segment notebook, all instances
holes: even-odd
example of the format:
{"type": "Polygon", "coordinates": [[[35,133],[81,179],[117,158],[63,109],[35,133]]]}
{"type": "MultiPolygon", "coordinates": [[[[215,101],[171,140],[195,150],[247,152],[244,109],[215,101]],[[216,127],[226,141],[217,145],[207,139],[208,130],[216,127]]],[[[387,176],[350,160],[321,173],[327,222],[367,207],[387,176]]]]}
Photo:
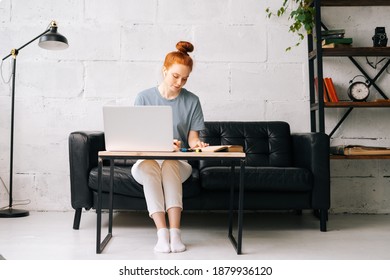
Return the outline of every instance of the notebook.
{"type": "Polygon", "coordinates": [[[103,106],[103,119],[105,138],[106,151],[173,151],[173,133],[172,108],[169,106],[112,106],[103,106]]]}

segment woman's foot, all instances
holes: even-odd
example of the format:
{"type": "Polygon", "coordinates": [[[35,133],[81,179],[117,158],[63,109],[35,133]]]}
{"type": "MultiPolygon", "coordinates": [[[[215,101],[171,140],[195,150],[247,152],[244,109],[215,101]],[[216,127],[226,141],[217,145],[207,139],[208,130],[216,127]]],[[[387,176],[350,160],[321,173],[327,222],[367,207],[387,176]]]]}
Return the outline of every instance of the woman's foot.
{"type": "Polygon", "coordinates": [[[170,236],[170,251],[174,253],[182,252],[186,250],[186,248],[181,239],[181,230],[177,228],[172,228],[169,230],[170,236]]]}
{"type": "Polygon", "coordinates": [[[162,228],[158,230],[157,233],[158,240],[154,248],[154,251],[161,253],[168,253],[171,251],[169,241],[169,230],[166,228],[162,228]]]}

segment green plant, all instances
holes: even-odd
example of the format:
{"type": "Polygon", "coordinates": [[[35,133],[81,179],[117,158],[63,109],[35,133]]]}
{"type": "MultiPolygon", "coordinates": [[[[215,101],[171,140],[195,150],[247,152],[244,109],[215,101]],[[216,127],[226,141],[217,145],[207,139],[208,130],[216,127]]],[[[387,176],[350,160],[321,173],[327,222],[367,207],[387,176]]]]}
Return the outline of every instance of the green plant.
{"type": "MultiPolygon", "coordinates": [[[[298,47],[304,38],[304,32],[301,30],[305,30],[307,34],[311,34],[313,32],[315,16],[315,10],[312,4],[314,0],[283,0],[282,6],[274,14],[269,7],[266,9],[267,17],[275,16],[280,17],[284,15],[287,11],[291,11],[288,19],[293,21],[289,28],[289,32],[296,33],[298,36],[298,42],[294,45],[298,47]]],[[[291,50],[291,47],[287,47],[286,51],[291,50]]]]}

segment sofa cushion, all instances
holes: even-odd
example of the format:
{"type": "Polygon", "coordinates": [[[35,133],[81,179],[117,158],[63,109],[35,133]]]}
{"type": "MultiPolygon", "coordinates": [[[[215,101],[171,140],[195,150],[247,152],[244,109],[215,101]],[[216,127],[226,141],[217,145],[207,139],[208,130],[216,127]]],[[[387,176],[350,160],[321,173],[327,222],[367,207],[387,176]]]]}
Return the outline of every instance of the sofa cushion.
{"type": "MultiPolygon", "coordinates": [[[[289,123],[275,121],[273,122],[205,122],[206,129],[200,132],[200,138],[211,145],[242,145],[246,154],[246,166],[264,166],[287,167],[292,165],[292,143],[289,123]]],[[[228,164],[227,162],[201,161],[200,168],[211,166],[222,166],[228,164]]]]}
{"type": "MultiPolygon", "coordinates": [[[[131,174],[131,166],[114,166],[114,193],[117,194],[134,197],[140,198],[144,198],[144,194],[142,185],[138,184],[135,180],[131,174]]],[[[197,196],[201,191],[199,179],[199,172],[197,168],[193,168],[191,177],[183,183],[183,198],[187,198],[197,196]]],[[[89,178],[88,186],[95,191],[99,190],[98,189],[98,167],[92,169],[90,173],[89,178]]],[[[103,183],[103,192],[109,192],[109,177],[110,169],[108,166],[104,166],[102,171],[103,183]]]]}
{"type": "MultiPolygon", "coordinates": [[[[289,191],[293,192],[310,191],[312,188],[312,173],[308,170],[304,168],[300,168],[290,167],[286,168],[274,167],[246,167],[245,169],[244,186],[245,184],[244,191],[289,191]]],[[[200,175],[202,183],[202,188],[209,190],[227,191],[231,185],[231,169],[228,167],[217,166],[219,167],[207,167],[201,170],[200,175]]],[[[238,188],[239,182],[239,168],[235,168],[235,188],[238,188]]]]}

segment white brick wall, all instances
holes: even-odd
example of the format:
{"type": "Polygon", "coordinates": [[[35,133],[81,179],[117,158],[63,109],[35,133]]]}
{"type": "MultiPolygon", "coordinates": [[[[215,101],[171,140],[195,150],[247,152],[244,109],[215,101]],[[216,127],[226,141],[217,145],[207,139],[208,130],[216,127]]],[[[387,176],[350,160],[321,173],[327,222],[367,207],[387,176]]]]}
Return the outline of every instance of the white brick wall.
{"type": "Polygon", "coordinates": [[[157,11],[158,0],[142,0],[142,3],[138,0],[114,0],[110,1],[104,0],[85,0],[80,2],[85,2],[85,8],[84,19],[88,21],[92,21],[96,23],[123,25],[134,24],[151,24],[155,23],[157,11]]]}
{"type": "Polygon", "coordinates": [[[148,25],[150,24],[144,25],[134,24],[122,27],[121,38],[121,57],[123,60],[138,61],[158,61],[162,62],[167,52],[173,51],[177,42],[181,40],[188,40],[193,41],[192,28],[191,24],[182,26],[178,25],[167,25],[159,23],[160,24],[148,25]]]}
{"type": "MultiPolygon", "coordinates": [[[[160,71],[165,54],[175,49],[176,41],[189,40],[195,44],[194,58],[195,66],[187,87],[201,98],[206,120],[283,120],[289,122],[293,132],[309,132],[308,78],[306,41],[286,54],[285,48],[296,44],[297,38],[288,31],[288,18],[266,18],[265,7],[278,7],[278,1],[265,0],[111,0],[1,0],[0,5],[0,56],[4,57],[13,48],[17,48],[43,31],[54,18],[58,23],[60,32],[68,38],[70,46],[66,51],[51,52],[41,49],[34,43],[21,51],[18,57],[16,92],[15,155],[14,199],[30,199],[31,203],[25,207],[31,210],[70,210],[69,168],[67,139],[70,132],[77,130],[102,130],[101,106],[108,102],[132,104],[137,93],[141,90],[158,84],[161,78],[160,71]]],[[[337,212],[390,213],[390,161],[331,161],[332,189],[332,211],[337,212]]],[[[383,109],[382,110],[355,110],[335,135],[334,144],[351,143],[390,146],[389,123],[390,111],[383,109]]],[[[390,8],[328,8],[323,13],[331,28],[345,28],[358,45],[370,45],[375,26],[386,26],[383,20],[390,13],[390,8]]],[[[8,186],[9,167],[10,86],[0,82],[0,176],[8,186]]],[[[325,74],[334,78],[339,95],[345,99],[349,80],[359,73],[347,59],[335,58],[326,60],[325,74]]],[[[329,112],[326,125],[329,132],[343,113],[342,109],[329,112]]],[[[386,72],[379,82],[383,89],[390,88],[390,80],[386,72]]],[[[5,189],[0,185],[0,207],[7,204],[5,189]]],[[[10,59],[3,64],[3,76],[10,76],[10,59]]],[[[367,69],[373,76],[379,70],[367,69]]],[[[359,62],[366,64],[363,57],[359,62]]]]}

